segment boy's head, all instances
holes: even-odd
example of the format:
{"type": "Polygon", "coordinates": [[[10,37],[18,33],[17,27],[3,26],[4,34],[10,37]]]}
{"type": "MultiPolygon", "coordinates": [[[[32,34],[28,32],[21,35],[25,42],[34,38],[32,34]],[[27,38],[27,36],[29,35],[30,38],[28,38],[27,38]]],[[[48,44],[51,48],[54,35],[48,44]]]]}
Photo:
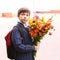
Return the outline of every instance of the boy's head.
{"type": "Polygon", "coordinates": [[[27,8],[20,8],[18,11],[18,17],[21,22],[25,24],[28,20],[30,16],[30,10],[27,8]]]}
{"type": "Polygon", "coordinates": [[[18,11],[18,18],[20,14],[23,13],[29,13],[30,16],[30,10],[27,8],[20,8],[18,11]]]}

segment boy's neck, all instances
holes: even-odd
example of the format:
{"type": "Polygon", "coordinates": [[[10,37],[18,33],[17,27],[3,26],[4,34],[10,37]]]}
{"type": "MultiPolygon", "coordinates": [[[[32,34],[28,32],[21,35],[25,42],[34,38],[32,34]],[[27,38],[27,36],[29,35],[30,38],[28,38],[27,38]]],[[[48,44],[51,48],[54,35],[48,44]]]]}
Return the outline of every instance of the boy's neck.
{"type": "Polygon", "coordinates": [[[24,26],[25,27],[27,27],[27,24],[20,21],[24,26]]]}
{"type": "Polygon", "coordinates": [[[27,24],[23,24],[25,28],[26,26],[27,28],[27,24]]]}

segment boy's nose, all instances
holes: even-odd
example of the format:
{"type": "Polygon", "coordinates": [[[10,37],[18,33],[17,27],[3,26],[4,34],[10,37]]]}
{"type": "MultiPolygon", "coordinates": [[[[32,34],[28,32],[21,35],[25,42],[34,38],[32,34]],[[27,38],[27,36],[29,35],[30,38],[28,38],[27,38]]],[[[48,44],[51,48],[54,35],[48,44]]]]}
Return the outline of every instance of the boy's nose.
{"type": "Polygon", "coordinates": [[[24,17],[26,18],[28,16],[25,15],[24,17]]]}

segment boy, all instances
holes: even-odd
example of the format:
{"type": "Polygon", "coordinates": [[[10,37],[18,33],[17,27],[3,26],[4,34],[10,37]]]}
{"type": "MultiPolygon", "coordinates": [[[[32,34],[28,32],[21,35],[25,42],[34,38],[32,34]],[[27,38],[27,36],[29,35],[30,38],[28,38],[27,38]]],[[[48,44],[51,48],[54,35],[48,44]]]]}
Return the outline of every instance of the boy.
{"type": "Polygon", "coordinates": [[[12,37],[12,42],[14,46],[16,53],[15,60],[34,60],[33,53],[34,50],[37,50],[37,46],[33,45],[32,40],[27,30],[27,26],[26,21],[27,23],[29,16],[30,18],[30,10],[26,8],[22,8],[18,10],[18,17],[20,22],[18,22],[17,26],[18,24],[19,28],[20,26],[23,32],[24,38],[22,38],[20,33],[17,27],[14,28],[12,34],[11,39],[12,37]]]}

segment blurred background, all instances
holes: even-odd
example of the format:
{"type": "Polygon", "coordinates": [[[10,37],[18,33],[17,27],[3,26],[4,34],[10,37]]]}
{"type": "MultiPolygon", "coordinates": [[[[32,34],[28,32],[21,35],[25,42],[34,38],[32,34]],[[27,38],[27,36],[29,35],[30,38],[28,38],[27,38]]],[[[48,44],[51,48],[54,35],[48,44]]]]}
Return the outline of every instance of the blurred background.
{"type": "Polygon", "coordinates": [[[55,30],[51,36],[50,36],[47,34],[43,39],[42,41],[41,39],[41,44],[40,42],[39,47],[36,58],[34,59],[37,60],[60,60],[60,27],[59,29],[60,23],[60,1],[58,0],[0,0],[0,60],[11,60],[7,58],[6,47],[6,43],[4,38],[7,33],[12,29],[14,25],[16,25],[18,21],[19,21],[17,17],[17,13],[18,9],[22,7],[26,7],[30,9],[31,11],[31,17],[35,16],[33,15],[38,15],[40,17],[44,16],[45,17],[48,19],[49,18],[52,16],[53,16],[53,22],[52,23],[55,29],[55,30]]]}

